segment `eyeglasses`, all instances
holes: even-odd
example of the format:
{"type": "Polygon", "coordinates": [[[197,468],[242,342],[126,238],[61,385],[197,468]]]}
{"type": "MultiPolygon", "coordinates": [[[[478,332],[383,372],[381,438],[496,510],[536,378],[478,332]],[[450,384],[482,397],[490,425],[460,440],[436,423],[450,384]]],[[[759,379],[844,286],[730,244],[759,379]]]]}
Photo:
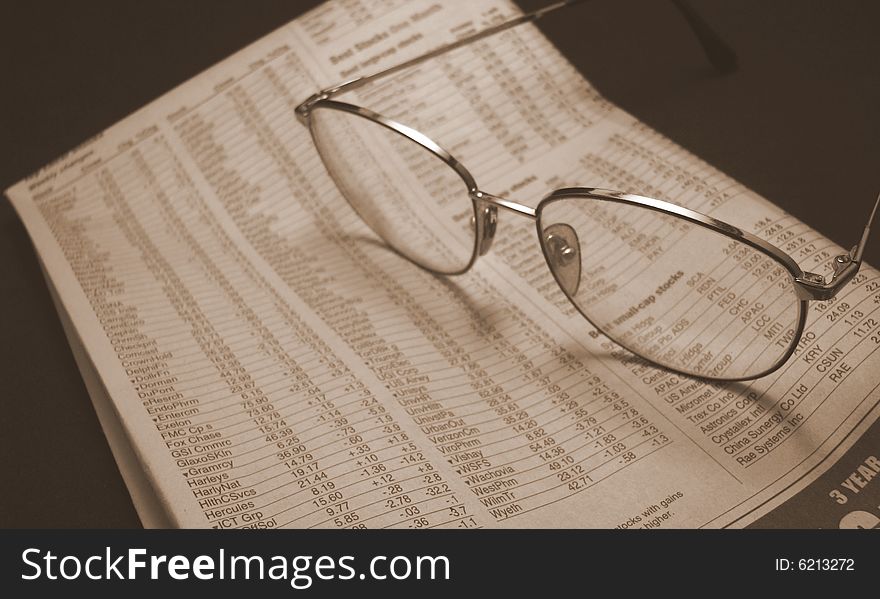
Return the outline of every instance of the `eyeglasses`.
{"type": "MultiPolygon", "coordinates": [[[[355,211],[391,248],[420,267],[437,275],[462,275],[489,249],[496,233],[499,208],[535,221],[540,248],[556,283],[580,314],[612,341],[653,364],[684,375],[719,381],[750,380],[775,372],[793,355],[804,329],[809,301],[832,299],[857,273],[880,198],[876,201],[860,241],[847,253],[834,258],[830,278],[802,270],[790,255],[766,241],[719,220],[669,202],[633,194],[588,187],[555,189],[534,208],[481,190],[470,172],[445,149],[421,132],[360,106],[334,100],[335,96],[557,10],[584,1],[568,0],[522,15],[386,69],[319,91],[296,108],[297,118],[308,127],[327,170],[355,211]],[[409,168],[407,177],[387,166],[382,156],[401,156],[409,168]]],[[[710,61],[721,70],[732,69],[736,58],[682,0],[673,0],[701,43],[710,61]]]]}

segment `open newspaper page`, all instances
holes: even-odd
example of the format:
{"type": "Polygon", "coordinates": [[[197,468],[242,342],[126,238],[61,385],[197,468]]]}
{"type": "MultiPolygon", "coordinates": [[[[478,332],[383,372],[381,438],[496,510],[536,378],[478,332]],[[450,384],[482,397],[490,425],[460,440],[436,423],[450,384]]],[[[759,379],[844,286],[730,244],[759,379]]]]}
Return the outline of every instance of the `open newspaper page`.
{"type": "MultiPolygon", "coordinates": [[[[293,108],[321,87],[398,62],[516,14],[513,4],[492,0],[462,3],[386,0],[363,8],[332,1],[261,40],[134,114],[9,190],[69,319],[71,341],[84,347],[93,396],[103,395],[102,422],[116,422],[111,441],[128,443],[124,470],[142,469],[132,494],[153,493],[135,505],[162,505],[168,519],[143,515],[145,522],[191,527],[620,527],[631,528],[744,526],[768,513],[819,477],[874,422],[880,393],[878,274],[867,265],[836,301],[813,305],[797,353],[776,374],[744,383],[712,384],[653,368],[599,334],[570,306],[544,262],[532,221],[501,213],[493,247],[465,276],[432,276],[388,249],[354,213],[329,176],[293,108]]],[[[349,99],[426,132],[467,165],[483,189],[533,205],[552,189],[570,186],[604,187],[660,198],[718,217],[781,246],[810,270],[822,273],[839,247],[603,99],[534,27],[526,25],[359,89],[349,99]]],[[[656,271],[658,294],[696,285],[773,344],[794,332],[779,325],[758,301],[745,301],[722,278],[688,271],[689,247],[679,268],[656,271]]],[[[405,191],[420,165],[381,141],[354,136],[350,140],[379,171],[392,172],[405,191]]],[[[686,314],[674,330],[652,330],[637,304],[620,307],[619,327],[635,327],[630,335],[689,335],[686,314]]],[[[658,234],[656,220],[631,224],[633,240],[658,234]]],[[[737,276],[773,281],[772,274],[744,261],[737,276]]],[[[697,351],[692,358],[723,369],[728,356],[697,351]]],[[[604,275],[609,286],[631,270],[610,268],[604,275]]],[[[450,235],[439,221],[430,234],[450,235]]],[[[624,234],[612,227],[596,235],[624,234]]]]}

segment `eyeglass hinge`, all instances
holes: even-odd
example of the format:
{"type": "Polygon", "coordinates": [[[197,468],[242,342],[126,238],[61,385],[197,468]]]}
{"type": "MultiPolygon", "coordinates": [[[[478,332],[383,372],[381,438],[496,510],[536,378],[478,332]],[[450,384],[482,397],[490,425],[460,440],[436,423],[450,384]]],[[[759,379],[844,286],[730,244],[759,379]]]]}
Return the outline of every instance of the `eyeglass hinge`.
{"type": "Polygon", "coordinates": [[[345,81],[324,89],[312,95],[295,108],[295,112],[298,120],[303,124],[307,124],[309,115],[313,106],[319,102],[328,99],[334,95],[355,87],[364,78],[359,76],[345,81]]]}
{"type": "Polygon", "coordinates": [[[825,276],[810,272],[805,272],[795,280],[797,294],[801,300],[816,300],[823,301],[833,298],[843,286],[851,280],[858,271],[861,263],[854,259],[857,247],[853,247],[847,254],[842,254],[835,257],[832,263],[832,275],[830,280],[826,280],[825,276]]]}
{"type": "Polygon", "coordinates": [[[308,118],[311,110],[315,103],[323,99],[327,99],[327,95],[322,91],[312,95],[296,107],[295,112],[297,118],[301,124],[306,125],[308,124],[308,118]]]}

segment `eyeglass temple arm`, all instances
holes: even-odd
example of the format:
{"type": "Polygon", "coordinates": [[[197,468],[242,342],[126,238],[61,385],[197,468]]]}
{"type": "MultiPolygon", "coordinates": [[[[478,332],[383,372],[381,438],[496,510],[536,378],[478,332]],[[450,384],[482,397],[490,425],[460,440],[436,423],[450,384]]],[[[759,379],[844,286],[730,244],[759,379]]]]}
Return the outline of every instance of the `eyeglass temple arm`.
{"type": "Polygon", "coordinates": [[[849,252],[835,257],[832,265],[833,271],[831,279],[827,281],[825,276],[805,271],[802,276],[796,279],[797,287],[802,298],[808,300],[825,300],[833,298],[856,274],[860,268],[864,251],[870,234],[871,226],[875,220],[880,202],[880,195],[879,193],[859,242],[851,248],[849,252]]]}
{"type": "MultiPolygon", "coordinates": [[[[501,32],[521,24],[535,21],[545,15],[566,7],[584,3],[589,0],[564,0],[519,16],[505,22],[485,29],[406,61],[369,75],[357,77],[323,90],[318,96],[326,98],[332,95],[355,89],[375,80],[392,74],[471,43],[501,32]]],[[[680,12],[704,50],[709,61],[720,73],[725,74],[734,71],[737,63],[735,53],[721,38],[717,36],[693,8],[684,0],[669,0],[680,12]]]]}

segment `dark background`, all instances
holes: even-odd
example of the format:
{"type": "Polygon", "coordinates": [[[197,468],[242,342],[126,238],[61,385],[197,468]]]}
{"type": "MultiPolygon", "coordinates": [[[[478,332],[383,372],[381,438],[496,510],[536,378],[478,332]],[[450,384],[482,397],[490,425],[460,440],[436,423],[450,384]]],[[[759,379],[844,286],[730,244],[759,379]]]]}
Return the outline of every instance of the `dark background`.
{"type": "MultiPolygon", "coordinates": [[[[856,242],[880,182],[880,3],[871,1],[812,2],[692,0],[695,9],[738,54],[739,69],[721,77],[710,68],[683,20],[669,2],[642,0],[594,0],[541,24],[548,36],[607,97],[691,151],[847,247],[856,242]]],[[[0,190],[5,188],[200,71],[319,3],[311,1],[103,1],[79,2],[3,2],[0,11],[0,86],[0,190]]],[[[128,527],[140,525],[73,360],[27,235],[8,203],[0,200],[0,479],[0,527],[128,527]]],[[[868,247],[867,261],[880,264],[880,237],[868,247]]],[[[549,0],[523,1],[524,8],[546,5],[549,0]]],[[[870,446],[875,448],[878,428],[874,427],[870,446]]]]}

